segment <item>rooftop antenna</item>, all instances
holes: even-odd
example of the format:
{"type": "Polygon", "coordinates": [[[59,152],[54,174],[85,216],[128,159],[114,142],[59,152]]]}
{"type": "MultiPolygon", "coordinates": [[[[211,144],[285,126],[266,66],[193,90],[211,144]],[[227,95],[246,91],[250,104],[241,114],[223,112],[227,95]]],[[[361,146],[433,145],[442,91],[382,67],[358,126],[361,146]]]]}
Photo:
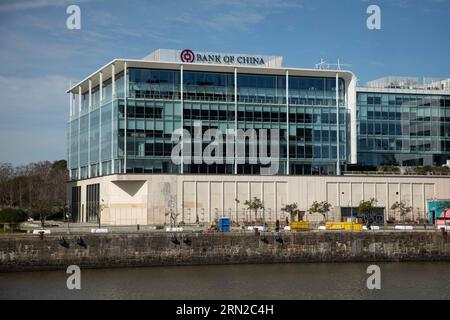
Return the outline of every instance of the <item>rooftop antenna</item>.
{"type": "Polygon", "coordinates": [[[327,69],[331,68],[330,67],[330,66],[322,57],[319,63],[315,64],[315,68],[318,69],[322,70],[327,69]]]}
{"type": "Polygon", "coordinates": [[[342,64],[340,61],[340,59],[338,59],[336,64],[331,64],[322,59],[322,57],[319,63],[315,64],[315,68],[321,70],[329,70],[333,68],[337,68],[335,69],[341,71],[343,67],[346,68],[348,68],[352,65],[346,64],[342,64]]]}

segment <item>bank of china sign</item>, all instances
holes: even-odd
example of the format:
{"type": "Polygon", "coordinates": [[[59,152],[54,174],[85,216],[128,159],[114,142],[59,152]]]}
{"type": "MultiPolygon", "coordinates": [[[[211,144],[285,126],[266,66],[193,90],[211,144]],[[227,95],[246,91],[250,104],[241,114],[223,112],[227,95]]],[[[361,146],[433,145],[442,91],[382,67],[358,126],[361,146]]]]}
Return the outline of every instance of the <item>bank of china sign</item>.
{"type": "Polygon", "coordinates": [[[271,61],[274,60],[281,59],[281,57],[256,56],[250,55],[225,54],[221,53],[195,52],[189,49],[186,49],[181,51],[179,58],[181,62],[188,63],[197,63],[214,64],[237,65],[264,66],[269,66],[276,67],[282,61],[271,61]]]}

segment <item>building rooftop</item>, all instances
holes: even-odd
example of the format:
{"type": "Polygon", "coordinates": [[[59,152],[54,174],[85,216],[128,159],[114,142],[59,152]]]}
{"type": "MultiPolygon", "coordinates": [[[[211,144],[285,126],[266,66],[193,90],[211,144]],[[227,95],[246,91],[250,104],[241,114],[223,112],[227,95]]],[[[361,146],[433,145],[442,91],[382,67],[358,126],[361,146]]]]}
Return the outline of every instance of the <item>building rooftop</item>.
{"type": "Polygon", "coordinates": [[[185,71],[228,72],[232,72],[235,68],[239,73],[281,75],[285,75],[287,70],[291,76],[301,76],[314,77],[316,76],[335,77],[338,72],[340,78],[342,78],[349,83],[356,76],[350,71],[344,70],[301,68],[283,67],[283,56],[275,56],[223,53],[213,52],[194,51],[189,49],[180,50],[167,49],[158,49],[141,59],[126,59],[120,58],[112,60],[83,79],[71,85],[67,92],[78,94],[80,89],[83,93],[88,90],[90,81],[93,89],[100,83],[100,77],[104,80],[112,77],[113,68],[116,75],[121,72],[126,68],[146,68],[150,67],[163,69],[178,70],[182,64],[185,71]]]}
{"type": "Polygon", "coordinates": [[[450,90],[450,77],[445,79],[440,78],[422,77],[424,78],[416,77],[407,77],[391,76],[387,76],[366,83],[366,88],[391,89],[416,90],[450,90]]]}

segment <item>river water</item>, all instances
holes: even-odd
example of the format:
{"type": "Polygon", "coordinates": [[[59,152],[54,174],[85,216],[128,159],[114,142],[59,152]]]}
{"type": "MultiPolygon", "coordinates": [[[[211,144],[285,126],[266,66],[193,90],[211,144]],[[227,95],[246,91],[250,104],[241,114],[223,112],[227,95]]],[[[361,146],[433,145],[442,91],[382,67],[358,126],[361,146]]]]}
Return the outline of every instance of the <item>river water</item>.
{"type": "Polygon", "coordinates": [[[258,265],[191,266],[81,270],[81,290],[68,290],[66,286],[67,274],[63,271],[0,273],[0,299],[450,299],[450,263],[377,263],[381,270],[381,290],[368,290],[366,284],[368,263],[286,264],[258,265]]]}

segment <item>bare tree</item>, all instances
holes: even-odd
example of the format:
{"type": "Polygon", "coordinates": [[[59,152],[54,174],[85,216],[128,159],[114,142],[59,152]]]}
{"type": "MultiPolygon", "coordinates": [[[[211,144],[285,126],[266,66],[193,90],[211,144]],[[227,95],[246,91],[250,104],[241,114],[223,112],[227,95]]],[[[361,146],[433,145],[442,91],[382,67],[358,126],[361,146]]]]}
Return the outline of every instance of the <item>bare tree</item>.
{"type": "Polygon", "coordinates": [[[13,167],[11,164],[0,163],[0,207],[20,208],[25,210],[31,215],[40,219],[43,227],[46,217],[58,213],[62,213],[66,204],[66,186],[67,178],[66,161],[62,160],[51,163],[47,161],[29,164],[24,166],[13,167]]]}

